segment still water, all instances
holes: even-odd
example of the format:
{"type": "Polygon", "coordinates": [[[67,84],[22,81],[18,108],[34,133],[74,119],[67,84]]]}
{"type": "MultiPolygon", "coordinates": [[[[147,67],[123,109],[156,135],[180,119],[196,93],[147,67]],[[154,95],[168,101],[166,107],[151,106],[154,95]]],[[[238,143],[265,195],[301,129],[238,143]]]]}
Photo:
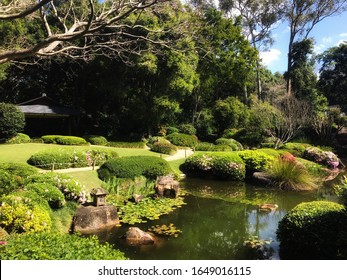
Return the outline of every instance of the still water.
{"type": "Polygon", "coordinates": [[[182,231],[178,237],[160,238],[157,244],[132,247],[125,244],[120,238],[125,232],[127,227],[123,226],[114,230],[106,231],[98,234],[100,239],[109,243],[124,252],[128,258],[138,260],[154,259],[161,260],[177,259],[182,260],[228,260],[267,259],[279,259],[279,243],[276,238],[276,232],[278,223],[287,212],[299,203],[317,200],[329,200],[334,201],[338,200],[333,194],[331,186],[322,187],[319,191],[309,192],[287,192],[275,190],[243,183],[213,181],[197,179],[186,179],[181,181],[181,185],[188,193],[185,197],[185,204],[168,215],[161,216],[159,220],[151,221],[147,223],[134,225],[146,231],[153,225],[173,224],[182,231]],[[250,238],[261,241],[262,251],[252,249],[244,244],[250,238]],[[260,211],[258,206],[265,203],[277,204],[278,208],[274,211],[260,211]]]}

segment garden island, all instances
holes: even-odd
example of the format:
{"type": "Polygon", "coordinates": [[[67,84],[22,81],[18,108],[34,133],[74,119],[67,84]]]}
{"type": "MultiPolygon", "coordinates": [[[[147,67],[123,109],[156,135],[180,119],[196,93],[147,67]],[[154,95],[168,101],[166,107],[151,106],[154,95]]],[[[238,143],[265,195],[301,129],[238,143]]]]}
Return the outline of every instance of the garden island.
{"type": "Polygon", "coordinates": [[[130,1],[54,0],[22,1],[3,1],[0,5],[0,215],[0,259],[5,260],[27,259],[31,260],[206,259],[347,259],[347,182],[344,176],[347,145],[346,67],[347,47],[346,41],[319,54],[314,53],[314,40],[310,33],[317,23],[346,9],[345,1],[332,1],[330,6],[322,5],[322,1],[220,1],[217,8],[213,1],[145,0],[130,1]],[[290,26],[290,34],[287,71],[272,73],[262,62],[259,53],[275,39],[270,31],[281,20],[290,26]]]}

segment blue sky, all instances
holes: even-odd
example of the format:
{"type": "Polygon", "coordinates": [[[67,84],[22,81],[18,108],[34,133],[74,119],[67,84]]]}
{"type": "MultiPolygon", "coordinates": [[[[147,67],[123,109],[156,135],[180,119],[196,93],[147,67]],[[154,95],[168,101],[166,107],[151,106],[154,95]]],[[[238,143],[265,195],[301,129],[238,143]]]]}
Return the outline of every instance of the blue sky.
{"type": "MultiPolygon", "coordinates": [[[[310,37],[313,37],[315,41],[315,53],[318,54],[331,47],[336,46],[345,41],[347,41],[347,11],[345,13],[324,19],[323,21],[317,24],[310,34],[310,37]]],[[[285,22],[272,31],[272,33],[276,43],[270,47],[268,52],[262,52],[261,56],[263,60],[263,64],[273,72],[278,71],[282,73],[286,70],[287,64],[287,58],[289,34],[289,26],[285,22]]]]}

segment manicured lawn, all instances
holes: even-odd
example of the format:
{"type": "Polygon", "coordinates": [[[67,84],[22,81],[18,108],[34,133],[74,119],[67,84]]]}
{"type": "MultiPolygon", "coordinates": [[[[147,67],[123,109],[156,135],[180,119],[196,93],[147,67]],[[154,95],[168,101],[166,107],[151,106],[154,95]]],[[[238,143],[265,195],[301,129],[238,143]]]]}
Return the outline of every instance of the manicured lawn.
{"type": "Polygon", "coordinates": [[[82,171],[67,173],[66,174],[73,178],[77,180],[86,187],[86,190],[88,193],[94,188],[100,187],[103,182],[103,181],[98,178],[97,171],[95,170],[93,171],[82,171]]]}

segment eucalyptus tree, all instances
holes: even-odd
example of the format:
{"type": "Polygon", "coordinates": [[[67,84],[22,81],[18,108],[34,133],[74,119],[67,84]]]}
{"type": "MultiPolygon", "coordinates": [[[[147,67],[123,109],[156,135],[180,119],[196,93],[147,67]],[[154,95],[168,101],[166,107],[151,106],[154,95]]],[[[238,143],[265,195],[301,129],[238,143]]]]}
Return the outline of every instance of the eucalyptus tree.
{"type": "MultiPolygon", "coordinates": [[[[54,0],[27,0],[23,1],[15,0],[5,0],[0,2],[0,23],[3,30],[10,26],[22,26],[18,37],[13,37],[11,44],[0,45],[0,63],[4,63],[22,59],[33,56],[44,57],[60,54],[75,58],[85,58],[89,55],[105,52],[109,55],[118,55],[129,52],[139,54],[142,50],[136,48],[135,42],[142,41],[148,41],[159,44],[165,44],[169,42],[157,41],[150,36],[134,35],[134,30],[149,30],[147,27],[138,24],[137,20],[146,9],[155,9],[169,0],[126,0],[122,1],[110,0],[101,1],[93,0],[70,0],[66,1],[54,0]],[[27,26],[33,22],[38,22],[36,28],[28,30],[27,26]],[[28,37],[36,39],[32,41],[24,40],[28,37]]],[[[151,30],[156,33],[166,30],[151,30]]]]}
{"type": "Polygon", "coordinates": [[[347,9],[347,0],[287,0],[283,3],[285,7],[284,16],[288,23],[290,29],[289,38],[288,49],[287,76],[287,94],[292,95],[293,66],[294,52],[294,42],[308,39],[311,32],[317,24],[321,22],[328,17],[338,14],[347,9]]]}
{"type": "MultiPolygon", "coordinates": [[[[281,19],[283,10],[283,1],[277,0],[220,0],[219,3],[220,9],[226,13],[230,17],[240,16],[242,20],[243,33],[251,43],[253,47],[259,50],[259,51],[265,49],[273,43],[273,39],[271,35],[271,32],[274,27],[275,23],[281,19]]],[[[259,62],[257,59],[257,88],[258,98],[262,99],[261,71],[259,62]]]]}

